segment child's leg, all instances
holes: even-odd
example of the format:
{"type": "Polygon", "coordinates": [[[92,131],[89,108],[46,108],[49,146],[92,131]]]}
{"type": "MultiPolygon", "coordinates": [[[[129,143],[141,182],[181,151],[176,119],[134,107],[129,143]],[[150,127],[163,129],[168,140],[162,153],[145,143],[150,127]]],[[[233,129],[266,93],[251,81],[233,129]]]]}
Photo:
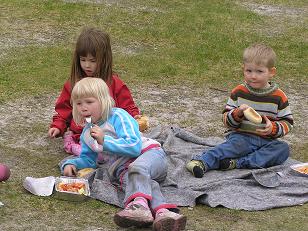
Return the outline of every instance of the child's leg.
{"type": "Polygon", "coordinates": [[[203,163],[207,165],[208,169],[219,169],[219,164],[220,160],[228,158],[237,158],[248,155],[250,153],[254,151],[254,147],[251,145],[251,141],[256,136],[252,136],[248,134],[234,133],[232,133],[227,136],[227,138],[226,142],[222,143],[207,151],[206,151],[200,155],[196,155],[193,159],[197,160],[201,160],[203,163]]]}
{"type": "Polygon", "coordinates": [[[152,200],[152,179],[159,182],[164,180],[167,174],[167,164],[165,154],[162,149],[151,149],[138,157],[134,162],[129,165],[128,170],[126,182],[125,195],[126,195],[124,201],[129,202],[137,196],[141,196],[147,198],[148,200],[152,200]]]}
{"type": "Polygon", "coordinates": [[[167,203],[165,198],[162,194],[159,183],[164,180],[167,174],[167,165],[166,156],[165,152],[161,149],[153,149],[143,154],[139,161],[138,157],[135,167],[141,168],[146,165],[147,166],[147,173],[145,172],[143,173],[149,177],[148,180],[151,192],[150,206],[152,210],[155,215],[155,219],[153,225],[153,229],[157,231],[167,230],[171,230],[175,231],[184,230],[186,225],[186,216],[173,212],[179,210],[175,204],[167,203]]]}
{"type": "Polygon", "coordinates": [[[159,158],[159,156],[155,151],[149,150],[137,158],[134,162],[129,165],[128,170],[123,179],[123,184],[125,188],[125,209],[119,212],[114,216],[114,220],[116,224],[122,227],[127,227],[131,226],[144,227],[152,224],[154,219],[153,218],[152,213],[149,207],[148,202],[152,200],[152,188],[151,184],[153,179],[164,179],[166,175],[166,163],[165,159],[159,158]]]}
{"type": "Polygon", "coordinates": [[[246,156],[239,158],[236,162],[237,168],[251,168],[268,167],[278,165],[283,163],[289,156],[289,146],[286,142],[278,140],[270,140],[259,137],[258,136],[255,143],[261,145],[261,147],[260,147],[253,152],[246,156]]]}

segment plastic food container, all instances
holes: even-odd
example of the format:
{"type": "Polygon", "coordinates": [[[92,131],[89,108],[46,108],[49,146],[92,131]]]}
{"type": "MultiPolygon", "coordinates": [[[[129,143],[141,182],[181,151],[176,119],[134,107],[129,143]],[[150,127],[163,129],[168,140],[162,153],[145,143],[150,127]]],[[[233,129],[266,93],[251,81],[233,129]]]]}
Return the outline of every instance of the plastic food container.
{"type": "Polygon", "coordinates": [[[57,177],[55,180],[55,193],[54,195],[56,198],[71,201],[83,201],[89,198],[90,194],[90,190],[88,180],[81,178],[61,177],[57,177]]]}
{"type": "Polygon", "coordinates": [[[302,164],[297,164],[290,166],[292,170],[296,172],[296,173],[301,175],[303,176],[307,176],[308,178],[308,163],[300,163],[302,164]]]}

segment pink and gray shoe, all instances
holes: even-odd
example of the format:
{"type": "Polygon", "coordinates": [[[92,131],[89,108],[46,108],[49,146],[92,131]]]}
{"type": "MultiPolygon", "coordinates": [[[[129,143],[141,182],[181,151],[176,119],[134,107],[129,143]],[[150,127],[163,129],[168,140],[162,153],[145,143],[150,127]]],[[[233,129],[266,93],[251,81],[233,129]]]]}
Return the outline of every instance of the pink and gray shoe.
{"type": "Polygon", "coordinates": [[[135,201],[131,201],[125,208],[125,209],[119,212],[114,215],[114,221],[117,225],[121,227],[126,228],[133,226],[141,228],[142,227],[147,227],[151,225],[152,225],[154,219],[153,218],[151,211],[148,207],[143,206],[142,204],[135,201]]]}
{"type": "Polygon", "coordinates": [[[185,230],[187,218],[186,216],[164,209],[162,212],[157,211],[156,216],[153,225],[153,230],[156,231],[178,231],[185,230]]]}

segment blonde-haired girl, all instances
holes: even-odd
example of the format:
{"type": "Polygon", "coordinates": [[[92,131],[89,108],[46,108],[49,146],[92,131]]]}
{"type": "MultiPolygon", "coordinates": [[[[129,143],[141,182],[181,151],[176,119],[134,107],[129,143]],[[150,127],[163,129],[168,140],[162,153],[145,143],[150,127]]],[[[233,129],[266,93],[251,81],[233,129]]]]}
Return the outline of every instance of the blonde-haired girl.
{"type": "Polygon", "coordinates": [[[84,168],[96,168],[98,153],[101,153],[105,162],[108,167],[108,171],[111,182],[120,185],[125,192],[124,205],[124,209],[115,214],[114,219],[115,223],[122,227],[145,227],[153,224],[153,230],[171,230],[176,231],[185,229],[186,221],[186,217],[172,211],[178,211],[177,205],[166,202],[160,190],[159,182],[163,181],[167,174],[167,166],[165,153],[158,142],[141,136],[137,121],[124,110],[119,108],[113,108],[113,99],[110,97],[108,88],[106,84],[102,79],[96,78],[84,78],[75,84],[72,93],[73,116],[75,121],[80,124],[84,124],[86,119],[90,117],[92,122],[91,124],[86,124],[81,135],[82,151],[78,158],[67,160],[62,166],[62,171],[65,176],[75,176],[78,171],[84,168]]]}

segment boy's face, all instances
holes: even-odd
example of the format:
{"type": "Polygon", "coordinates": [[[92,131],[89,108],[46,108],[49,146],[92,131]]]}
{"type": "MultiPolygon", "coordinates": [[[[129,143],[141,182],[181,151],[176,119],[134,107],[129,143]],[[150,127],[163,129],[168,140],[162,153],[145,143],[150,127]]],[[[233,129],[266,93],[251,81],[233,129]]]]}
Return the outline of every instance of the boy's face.
{"type": "Polygon", "coordinates": [[[243,66],[244,78],[245,82],[250,86],[253,88],[258,89],[262,89],[268,87],[270,79],[276,74],[276,68],[274,67],[269,69],[268,67],[261,65],[257,65],[253,63],[245,63],[243,66]]]}

